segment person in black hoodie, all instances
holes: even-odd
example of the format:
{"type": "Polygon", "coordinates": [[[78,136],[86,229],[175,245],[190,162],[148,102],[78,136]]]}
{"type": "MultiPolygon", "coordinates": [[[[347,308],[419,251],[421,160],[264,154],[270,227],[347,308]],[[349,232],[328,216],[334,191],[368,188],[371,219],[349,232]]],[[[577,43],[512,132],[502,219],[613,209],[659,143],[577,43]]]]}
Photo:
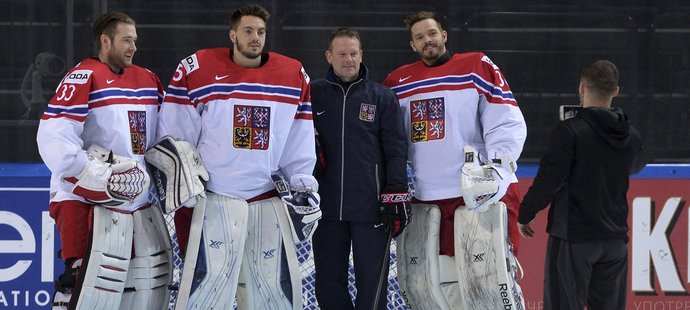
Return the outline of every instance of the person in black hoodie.
{"type": "Polygon", "coordinates": [[[352,247],[357,290],[356,309],[386,309],[389,235],[396,236],[403,230],[409,219],[409,198],[406,173],[407,141],[401,110],[395,95],[389,88],[368,79],[367,67],[362,64],[361,40],[357,31],[346,28],[339,28],[330,35],[326,58],[330,66],[326,78],[311,83],[311,99],[314,122],[322,152],[318,157],[319,171],[316,175],[320,188],[323,217],[313,237],[313,245],[316,274],[316,296],[321,309],[353,309],[348,288],[348,258],[352,247]],[[385,280],[379,288],[380,276],[385,280]],[[390,197],[403,198],[398,200],[390,197]]]}
{"type": "Polygon", "coordinates": [[[544,299],[544,309],[584,309],[585,304],[590,310],[603,309],[625,309],[627,280],[628,204],[626,196],[629,184],[629,175],[639,172],[644,166],[640,134],[630,123],[627,117],[621,109],[611,107],[612,98],[618,94],[618,71],[615,65],[609,61],[599,60],[587,66],[581,71],[579,89],[582,107],[575,116],[562,122],[553,130],[547,154],[541,159],[537,175],[520,205],[518,220],[521,236],[531,238],[534,234],[531,223],[537,213],[551,204],[548,219],[547,230],[549,234],[545,264],[544,299]]]}

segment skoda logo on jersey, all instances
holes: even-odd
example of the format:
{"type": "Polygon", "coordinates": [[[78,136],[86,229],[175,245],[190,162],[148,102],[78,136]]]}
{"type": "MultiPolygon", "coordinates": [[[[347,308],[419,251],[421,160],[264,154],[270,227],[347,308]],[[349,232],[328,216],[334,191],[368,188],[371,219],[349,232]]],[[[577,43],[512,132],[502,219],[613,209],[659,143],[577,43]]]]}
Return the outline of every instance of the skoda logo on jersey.
{"type": "Polygon", "coordinates": [[[264,251],[263,250],[264,258],[265,259],[270,259],[275,257],[275,249],[270,249],[272,250],[264,251]]]}
{"type": "Polygon", "coordinates": [[[65,77],[63,84],[85,84],[88,80],[90,76],[93,71],[91,70],[75,70],[65,77]]]}
{"type": "Polygon", "coordinates": [[[220,246],[225,242],[219,241],[217,241],[211,240],[209,247],[216,249],[220,249],[220,246]]]}
{"type": "Polygon", "coordinates": [[[361,103],[359,117],[360,120],[368,122],[374,122],[376,109],[376,106],[371,104],[361,103]]]}

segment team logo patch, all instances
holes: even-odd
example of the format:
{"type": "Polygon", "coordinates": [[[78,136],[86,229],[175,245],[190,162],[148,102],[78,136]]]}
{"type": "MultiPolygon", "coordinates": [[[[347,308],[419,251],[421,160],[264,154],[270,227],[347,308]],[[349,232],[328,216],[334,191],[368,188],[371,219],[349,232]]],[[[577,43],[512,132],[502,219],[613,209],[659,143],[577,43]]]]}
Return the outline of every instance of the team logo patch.
{"type": "Polygon", "coordinates": [[[372,122],[373,122],[375,118],[376,106],[371,104],[362,103],[360,107],[359,119],[363,121],[372,122]]]}
{"type": "Polygon", "coordinates": [[[263,107],[240,105],[236,105],[234,109],[233,122],[233,146],[236,148],[258,150],[267,150],[269,146],[270,124],[270,107],[263,107]]]}
{"type": "Polygon", "coordinates": [[[146,150],[147,143],[146,138],[146,111],[128,111],[129,126],[130,132],[132,150],[133,154],[138,155],[144,155],[146,150]]]}
{"type": "Polygon", "coordinates": [[[410,102],[411,134],[411,140],[413,143],[427,141],[444,139],[445,133],[445,110],[444,97],[439,98],[423,99],[410,102]]]}

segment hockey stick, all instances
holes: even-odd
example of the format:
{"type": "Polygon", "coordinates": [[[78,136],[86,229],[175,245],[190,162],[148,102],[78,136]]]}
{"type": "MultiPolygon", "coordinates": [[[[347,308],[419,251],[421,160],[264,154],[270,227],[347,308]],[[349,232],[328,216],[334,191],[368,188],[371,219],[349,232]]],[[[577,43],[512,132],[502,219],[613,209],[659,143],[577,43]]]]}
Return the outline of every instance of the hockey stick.
{"type": "Polygon", "coordinates": [[[389,261],[391,241],[392,241],[393,230],[390,222],[387,228],[388,233],[386,245],[385,254],[382,261],[382,265],[381,269],[375,297],[372,307],[372,310],[376,310],[381,296],[380,297],[383,284],[387,274],[386,271],[389,266],[389,261]]]}
{"type": "Polygon", "coordinates": [[[180,285],[175,306],[176,309],[186,310],[191,293],[191,288],[194,276],[196,264],[201,243],[201,237],[206,205],[206,198],[202,196],[193,211],[188,244],[186,250],[185,257],[180,285]]]}

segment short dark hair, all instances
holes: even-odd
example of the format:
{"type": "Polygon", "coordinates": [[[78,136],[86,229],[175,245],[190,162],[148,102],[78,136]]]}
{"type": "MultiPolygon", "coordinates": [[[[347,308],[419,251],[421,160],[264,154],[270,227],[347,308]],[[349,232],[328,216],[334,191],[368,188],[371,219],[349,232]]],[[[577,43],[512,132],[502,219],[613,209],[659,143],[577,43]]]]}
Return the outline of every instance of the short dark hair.
{"type": "Polygon", "coordinates": [[[612,62],[605,60],[598,60],[581,69],[580,80],[585,82],[585,87],[600,97],[609,97],[614,93],[618,84],[619,76],[619,72],[616,66],[612,62]]]}
{"type": "Polygon", "coordinates": [[[93,38],[99,50],[101,49],[101,45],[100,38],[102,34],[107,35],[112,41],[114,38],[115,32],[118,24],[121,23],[135,25],[135,21],[131,17],[126,14],[122,12],[115,11],[111,11],[100,16],[95,22],[93,28],[93,38]]]}
{"type": "Polygon", "coordinates": [[[407,27],[408,31],[411,31],[412,26],[418,22],[427,19],[431,19],[435,20],[439,28],[443,31],[445,27],[444,28],[445,22],[445,18],[430,11],[419,11],[414,13],[407,16],[404,20],[407,27]]]}
{"type": "Polygon", "coordinates": [[[239,25],[240,21],[243,16],[253,16],[257,17],[261,19],[266,23],[267,23],[270,17],[270,13],[263,7],[259,5],[247,5],[237,9],[237,10],[233,12],[230,18],[230,29],[236,30],[239,25]]]}
{"type": "Polygon", "coordinates": [[[360,45],[360,50],[362,49],[362,45],[360,36],[358,31],[356,30],[344,27],[342,27],[333,31],[329,36],[329,41],[328,50],[332,52],[332,44],[335,38],[340,37],[346,37],[356,39],[359,41],[360,45]]]}

